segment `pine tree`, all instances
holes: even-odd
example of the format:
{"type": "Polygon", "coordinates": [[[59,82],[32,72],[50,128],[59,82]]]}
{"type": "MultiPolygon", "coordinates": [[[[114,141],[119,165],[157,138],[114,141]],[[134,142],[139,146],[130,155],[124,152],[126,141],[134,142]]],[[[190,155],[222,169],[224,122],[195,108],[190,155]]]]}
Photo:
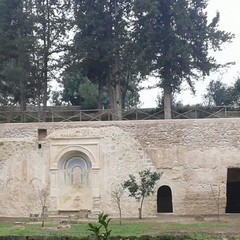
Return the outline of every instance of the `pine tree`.
{"type": "Polygon", "coordinates": [[[0,0],[0,30],[1,34],[0,39],[0,80],[1,94],[3,97],[4,104],[20,104],[22,115],[22,121],[24,121],[24,112],[26,109],[26,105],[30,98],[33,98],[33,94],[34,84],[31,77],[31,57],[30,50],[34,43],[34,40],[32,34],[32,20],[28,13],[29,1],[24,1],[18,0],[12,1],[0,0]]]}
{"type": "Polygon", "coordinates": [[[135,40],[138,47],[136,50],[138,53],[138,65],[142,75],[153,74],[159,78],[159,83],[156,85],[164,90],[164,108],[165,118],[171,118],[171,101],[173,93],[181,90],[181,84],[185,80],[194,91],[194,81],[200,76],[207,76],[211,70],[221,67],[209,53],[211,49],[215,51],[220,50],[222,43],[230,42],[234,35],[218,29],[218,25],[220,18],[218,11],[216,15],[209,24],[208,22],[206,9],[208,4],[208,0],[151,0],[147,1],[143,0],[136,0],[134,6],[135,18],[135,40]]]}
{"type": "MultiPolygon", "coordinates": [[[[33,59],[36,71],[35,73],[35,77],[37,84],[38,105],[39,109],[42,104],[43,108],[45,112],[50,91],[49,85],[50,81],[54,79],[59,71],[61,66],[59,63],[60,55],[66,51],[68,37],[67,36],[68,32],[71,27],[70,20],[68,17],[68,14],[71,9],[67,1],[55,0],[32,0],[33,5],[34,23],[34,35],[37,41],[34,51],[34,57],[33,59]]],[[[43,119],[44,121],[44,114],[43,119]]]]}
{"type": "Polygon", "coordinates": [[[123,0],[105,1],[83,0],[75,0],[74,2],[75,16],[77,28],[77,32],[75,36],[75,40],[74,44],[78,53],[78,56],[82,63],[83,70],[88,78],[93,82],[98,84],[100,96],[103,89],[106,86],[108,90],[108,95],[110,103],[110,108],[113,109],[113,119],[121,119],[122,115],[122,111],[124,94],[128,81],[136,80],[133,77],[135,69],[130,65],[133,61],[133,56],[131,53],[130,22],[132,3],[132,1],[123,0]]]}

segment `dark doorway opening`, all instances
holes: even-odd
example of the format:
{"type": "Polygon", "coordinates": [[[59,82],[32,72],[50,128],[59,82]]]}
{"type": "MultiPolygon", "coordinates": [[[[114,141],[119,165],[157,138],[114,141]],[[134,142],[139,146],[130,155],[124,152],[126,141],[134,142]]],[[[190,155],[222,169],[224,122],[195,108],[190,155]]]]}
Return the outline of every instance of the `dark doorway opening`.
{"type": "Polygon", "coordinates": [[[168,186],[163,186],[159,188],[157,194],[157,212],[160,213],[171,213],[173,212],[172,199],[172,195],[171,188],[168,186]]]}
{"type": "Polygon", "coordinates": [[[227,172],[227,200],[226,213],[240,213],[240,168],[229,168],[227,172]]]}

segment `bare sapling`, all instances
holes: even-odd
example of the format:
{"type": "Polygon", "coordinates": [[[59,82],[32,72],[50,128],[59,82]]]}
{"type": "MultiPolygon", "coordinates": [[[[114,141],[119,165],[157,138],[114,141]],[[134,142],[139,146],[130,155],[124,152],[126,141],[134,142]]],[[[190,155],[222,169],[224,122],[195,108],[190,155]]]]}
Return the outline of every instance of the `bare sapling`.
{"type": "Polygon", "coordinates": [[[111,192],[108,192],[112,198],[113,198],[117,205],[119,213],[119,223],[121,226],[122,222],[122,215],[121,202],[121,198],[123,194],[123,190],[124,190],[122,186],[120,185],[118,186],[117,186],[111,189],[111,192]]]}
{"type": "Polygon", "coordinates": [[[220,220],[220,203],[221,189],[220,185],[216,185],[210,184],[213,197],[216,205],[217,211],[217,219],[219,223],[220,220]]]}
{"type": "Polygon", "coordinates": [[[41,215],[42,223],[42,227],[44,227],[46,218],[47,216],[47,203],[50,193],[50,185],[49,181],[48,181],[45,186],[41,187],[42,188],[38,187],[38,199],[40,200],[41,208],[41,215]]]}

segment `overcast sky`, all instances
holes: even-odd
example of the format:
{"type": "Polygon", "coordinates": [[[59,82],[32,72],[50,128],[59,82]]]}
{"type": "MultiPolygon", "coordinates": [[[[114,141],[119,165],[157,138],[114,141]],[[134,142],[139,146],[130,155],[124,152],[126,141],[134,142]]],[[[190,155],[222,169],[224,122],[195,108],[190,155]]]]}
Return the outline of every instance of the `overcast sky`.
{"type": "MultiPolygon", "coordinates": [[[[208,84],[211,80],[220,80],[225,83],[229,85],[233,83],[238,76],[240,76],[240,22],[239,18],[240,4],[240,0],[209,0],[208,12],[210,19],[215,15],[216,11],[220,11],[220,20],[219,29],[234,33],[235,34],[235,38],[232,43],[224,45],[223,51],[218,53],[215,55],[219,63],[233,62],[237,63],[228,69],[217,74],[212,74],[203,81],[199,81],[199,82],[195,84],[196,90],[196,96],[193,96],[190,90],[188,90],[187,84],[183,84],[184,89],[181,94],[176,98],[186,104],[194,104],[203,102],[203,94],[206,93],[206,88],[208,84]]],[[[144,90],[140,92],[142,107],[156,107],[156,101],[158,93],[161,93],[161,90],[157,89],[151,90],[144,90]]],[[[151,84],[145,83],[146,86],[151,84]]]]}

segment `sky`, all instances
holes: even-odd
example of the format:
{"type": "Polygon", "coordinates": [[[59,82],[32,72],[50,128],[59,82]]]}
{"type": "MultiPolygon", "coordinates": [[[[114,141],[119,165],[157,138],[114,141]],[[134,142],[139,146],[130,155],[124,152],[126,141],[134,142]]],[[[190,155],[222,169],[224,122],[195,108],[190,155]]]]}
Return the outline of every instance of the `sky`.
{"type": "MultiPolygon", "coordinates": [[[[208,13],[209,19],[212,19],[215,15],[218,10],[220,13],[220,18],[219,29],[235,34],[235,37],[231,43],[223,45],[223,50],[215,54],[214,55],[219,63],[235,62],[235,65],[233,65],[227,69],[219,71],[219,73],[211,74],[203,80],[198,81],[195,85],[196,92],[195,97],[188,88],[186,83],[183,84],[181,93],[177,97],[177,101],[180,101],[184,104],[189,104],[191,105],[199,103],[203,103],[203,96],[206,92],[206,88],[211,80],[220,80],[224,83],[228,85],[233,84],[238,76],[240,76],[240,18],[239,14],[240,4],[240,0],[209,0],[208,13]]],[[[156,107],[156,103],[157,95],[162,93],[160,89],[153,89],[149,90],[142,90],[140,93],[141,108],[147,108],[156,107]]],[[[150,86],[154,80],[152,79],[141,85],[144,86],[150,86]]]]}

